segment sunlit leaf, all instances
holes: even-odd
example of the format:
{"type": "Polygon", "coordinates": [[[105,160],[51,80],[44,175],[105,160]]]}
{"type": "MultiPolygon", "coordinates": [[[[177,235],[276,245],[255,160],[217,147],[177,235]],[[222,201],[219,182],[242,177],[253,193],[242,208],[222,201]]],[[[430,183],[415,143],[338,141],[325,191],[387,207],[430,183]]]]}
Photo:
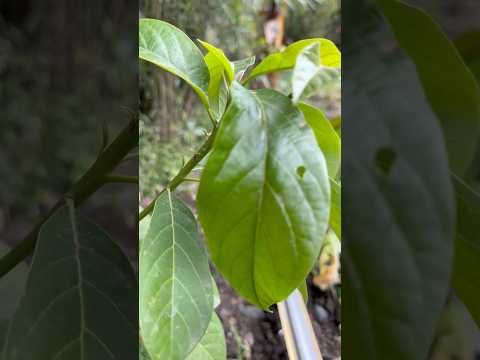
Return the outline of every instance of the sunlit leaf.
{"type": "Polygon", "coordinates": [[[340,138],[334,129],[331,123],[319,109],[304,103],[300,103],[298,106],[304,116],[305,120],[312,129],[315,135],[317,141],[326,159],[329,176],[335,179],[340,168],[341,160],[341,143],[340,138]]]}
{"type": "Polygon", "coordinates": [[[339,72],[337,68],[326,67],[321,64],[320,44],[315,43],[304,48],[297,58],[296,63],[293,69],[292,78],[292,100],[296,103],[302,99],[306,99],[317,92],[320,89],[330,82],[335,79],[339,79],[339,72]]]}
{"type": "Polygon", "coordinates": [[[269,55],[255,67],[249,75],[246,81],[247,82],[261,75],[277,71],[292,69],[296,63],[297,57],[304,48],[313,44],[319,44],[320,48],[320,64],[326,67],[339,68],[341,65],[341,55],[334,43],[326,39],[317,38],[311,39],[301,40],[290,45],[286,49],[281,52],[269,55]]]}
{"type": "Polygon", "coordinates": [[[220,118],[224,111],[228,100],[228,86],[227,81],[225,77],[225,71],[224,67],[217,57],[213,53],[209,52],[205,57],[205,61],[208,67],[210,74],[210,80],[208,89],[208,93],[210,108],[211,113],[216,120],[220,119],[220,118]]]}
{"type": "Polygon", "coordinates": [[[145,347],[153,360],[184,359],[201,339],[209,324],[213,309],[212,281],[206,254],[198,236],[197,227],[193,213],[178,199],[167,190],[156,201],[148,230],[140,248],[139,293],[140,315],[140,328],[145,347]]]}
{"type": "Polygon", "coordinates": [[[264,308],[284,299],[304,280],[314,264],[327,228],[329,213],[330,195],[327,170],[323,154],[315,143],[311,132],[303,132],[298,126],[302,115],[286,96],[271,90],[262,90],[252,93],[235,82],[232,87],[232,99],[215,140],[214,146],[203,172],[197,199],[200,218],[207,240],[212,258],[218,269],[239,293],[252,303],[264,308]]]}
{"type": "Polygon", "coordinates": [[[224,53],[223,50],[219,49],[212,45],[206,42],[199,40],[198,40],[207,51],[215,57],[222,66],[225,71],[226,77],[229,85],[234,79],[234,66],[229,60],[224,53]]]}

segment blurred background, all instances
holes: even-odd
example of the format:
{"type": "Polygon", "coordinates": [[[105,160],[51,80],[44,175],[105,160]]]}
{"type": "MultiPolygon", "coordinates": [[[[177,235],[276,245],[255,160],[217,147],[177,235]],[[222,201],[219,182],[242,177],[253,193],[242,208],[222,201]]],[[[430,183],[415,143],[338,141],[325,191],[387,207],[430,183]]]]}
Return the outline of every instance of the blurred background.
{"type": "MultiPolygon", "coordinates": [[[[101,146],[103,125],[107,126],[111,141],[138,107],[138,51],[137,4],[125,0],[111,1],[23,0],[0,0],[0,243],[11,246],[20,241],[90,166],[96,158],[101,146]]],[[[105,227],[117,241],[120,241],[135,261],[137,248],[135,219],[137,208],[137,186],[109,185],[100,191],[82,207],[82,212],[105,227]]],[[[137,174],[138,161],[123,164],[119,172],[137,174]]]]}
{"type": "MultiPolygon", "coordinates": [[[[269,53],[279,51],[294,41],[315,37],[324,37],[332,40],[340,47],[340,0],[291,0],[287,1],[255,0],[141,0],[140,16],[159,19],[169,22],[181,29],[193,40],[199,39],[204,40],[222,49],[230,60],[234,61],[255,55],[257,63],[269,53]]],[[[146,206],[200,146],[211,126],[210,120],[194,92],[185,83],[145,62],[140,62],[140,141],[139,148],[140,170],[140,206],[146,206]]],[[[267,313],[246,302],[213,270],[221,295],[221,304],[217,310],[225,329],[229,359],[288,359],[277,312],[267,313]]],[[[312,274],[309,279],[310,299],[309,309],[324,359],[337,359],[340,355],[340,290],[338,286],[338,259],[331,264],[330,272],[312,274]]],[[[325,112],[330,119],[340,115],[340,77],[330,79],[311,101],[325,112]]],[[[290,72],[284,72],[277,75],[261,77],[250,85],[254,88],[273,87],[282,92],[288,92],[290,72]]],[[[197,187],[196,183],[185,183],[177,191],[195,213],[195,196],[197,187]]],[[[199,171],[195,171],[194,177],[199,177],[199,171]]]]}

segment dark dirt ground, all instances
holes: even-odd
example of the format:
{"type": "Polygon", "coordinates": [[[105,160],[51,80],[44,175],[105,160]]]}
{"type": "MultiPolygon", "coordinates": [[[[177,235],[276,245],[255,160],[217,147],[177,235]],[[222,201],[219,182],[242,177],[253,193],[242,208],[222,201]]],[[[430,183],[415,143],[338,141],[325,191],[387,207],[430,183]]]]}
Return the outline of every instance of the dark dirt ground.
{"type": "MultiPolygon", "coordinates": [[[[221,303],[216,310],[222,320],[225,331],[228,353],[228,359],[266,359],[277,360],[288,359],[286,348],[281,329],[280,320],[276,308],[271,312],[265,312],[243,300],[218,273],[214,274],[220,293],[221,303]]],[[[324,360],[340,358],[340,308],[331,291],[325,292],[321,291],[309,282],[309,297],[308,308],[324,360]]]]}

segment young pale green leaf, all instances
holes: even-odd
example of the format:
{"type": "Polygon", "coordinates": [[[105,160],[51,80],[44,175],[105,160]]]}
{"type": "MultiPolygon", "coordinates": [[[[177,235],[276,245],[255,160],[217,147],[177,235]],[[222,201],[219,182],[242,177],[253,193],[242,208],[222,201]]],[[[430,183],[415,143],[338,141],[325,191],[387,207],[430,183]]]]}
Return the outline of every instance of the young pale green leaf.
{"type": "Polygon", "coordinates": [[[167,191],[156,200],[148,231],[140,247],[139,285],[140,323],[141,332],[145,347],[153,360],[183,360],[190,353],[206,331],[213,311],[212,279],[209,270],[208,259],[198,235],[196,221],[190,210],[176,197],[167,191]]]}
{"type": "Polygon", "coordinates": [[[208,89],[208,94],[210,106],[210,110],[213,117],[217,120],[221,117],[226,107],[228,99],[228,86],[227,81],[225,77],[225,71],[224,67],[218,58],[210,51],[205,57],[205,61],[208,67],[210,74],[210,81],[208,89]]]}
{"type": "Polygon", "coordinates": [[[340,168],[341,158],[341,140],[330,122],[319,109],[304,103],[300,103],[298,107],[302,112],[307,123],[312,129],[315,135],[317,141],[326,159],[329,176],[335,179],[340,168]]]}
{"type": "Polygon", "coordinates": [[[246,81],[247,82],[261,75],[277,71],[292,69],[296,62],[298,56],[303,49],[308,46],[314,44],[318,44],[320,47],[320,64],[325,67],[340,68],[341,64],[341,56],[340,52],[333,42],[329,40],[320,38],[311,39],[301,40],[290,45],[286,49],[281,52],[269,55],[254,68],[248,77],[246,81]]]}
{"type": "Polygon", "coordinates": [[[254,65],[256,59],[255,55],[251,57],[239,60],[233,62],[235,74],[235,80],[237,81],[241,81],[246,71],[253,65],[254,65]]]}
{"type": "Polygon", "coordinates": [[[222,323],[216,313],[213,312],[210,323],[204,336],[191,353],[186,360],[225,360],[227,357],[226,345],[224,331],[222,323]]]}
{"type": "Polygon", "coordinates": [[[329,215],[330,191],[325,160],[311,133],[302,131],[298,126],[302,115],[288,97],[271,90],[249,91],[235,82],[231,90],[231,104],[227,110],[201,178],[197,201],[201,223],[204,229],[212,258],[218,269],[237,291],[251,302],[265,309],[271,305],[286,298],[305,278],[316,260],[326,230],[329,215]]]}
{"type": "Polygon", "coordinates": [[[234,65],[231,63],[222,50],[206,42],[199,40],[198,40],[207,51],[214,56],[217,60],[222,66],[225,72],[228,82],[229,86],[234,79],[234,65]]]}
{"type": "Polygon", "coordinates": [[[315,43],[304,48],[298,56],[292,74],[292,99],[294,103],[307,98],[333,79],[339,78],[339,72],[337,68],[326,67],[321,64],[321,59],[320,44],[315,43]]]}
{"type": "Polygon", "coordinates": [[[150,62],[179,77],[187,82],[195,91],[199,96],[204,105],[208,110],[208,95],[209,73],[207,66],[199,49],[187,35],[174,26],[164,21],[153,19],[140,19],[139,24],[139,57],[144,60],[150,62]]]}
{"type": "Polygon", "coordinates": [[[341,187],[340,183],[330,178],[331,196],[330,215],[329,224],[339,239],[341,239],[341,187]]]}
{"type": "Polygon", "coordinates": [[[480,304],[478,300],[480,296],[480,273],[479,269],[480,259],[480,235],[478,229],[478,224],[480,217],[480,195],[474,192],[463,182],[459,178],[454,176],[454,182],[456,190],[457,206],[457,220],[455,250],[455,256],[453,278],[453,285],[457,294],[468,309],[478,326],[480,326],[480,304]]]}
{"type": "Polygon", "coordinates": [[[429,103],[439,119],[444,131],[444,135],[451,168],[458,176],[463,177],[472,160],[477,145],[480,127],[480,90],[475,78],[470,70],[465,64],[457,50],[433,19],[426,13],[414,7],[397,0],[377,0],[391,25],[399,43],[416,65],[418,75],[422,84],[429,103]]]}
{"type": "Polygon", "coordinates": [[[30,359],[41,360],[86,359],[84,360],[134,358],[138,356],[137,297],[137,282],[131,265],[120,249],[103,230],[94,223],[76,216],[74,210],[62,207],[41,227],[24,296],[11,322],[6,342],[3,360],[30,359]]]}

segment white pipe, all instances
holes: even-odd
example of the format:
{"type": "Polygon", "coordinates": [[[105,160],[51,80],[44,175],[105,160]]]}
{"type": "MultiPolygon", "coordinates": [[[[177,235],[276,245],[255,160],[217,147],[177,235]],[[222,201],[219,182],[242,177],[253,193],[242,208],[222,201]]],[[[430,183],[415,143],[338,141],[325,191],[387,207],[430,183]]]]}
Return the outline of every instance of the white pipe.
{"type": "Polygon", "coordinates": [[[290,360],[322,360],[321,354],[314,332],[313,328],[303,297],[299,291],[295,290],[287,299],[277,304],[278,308],[286,345],[290,360]]]}

